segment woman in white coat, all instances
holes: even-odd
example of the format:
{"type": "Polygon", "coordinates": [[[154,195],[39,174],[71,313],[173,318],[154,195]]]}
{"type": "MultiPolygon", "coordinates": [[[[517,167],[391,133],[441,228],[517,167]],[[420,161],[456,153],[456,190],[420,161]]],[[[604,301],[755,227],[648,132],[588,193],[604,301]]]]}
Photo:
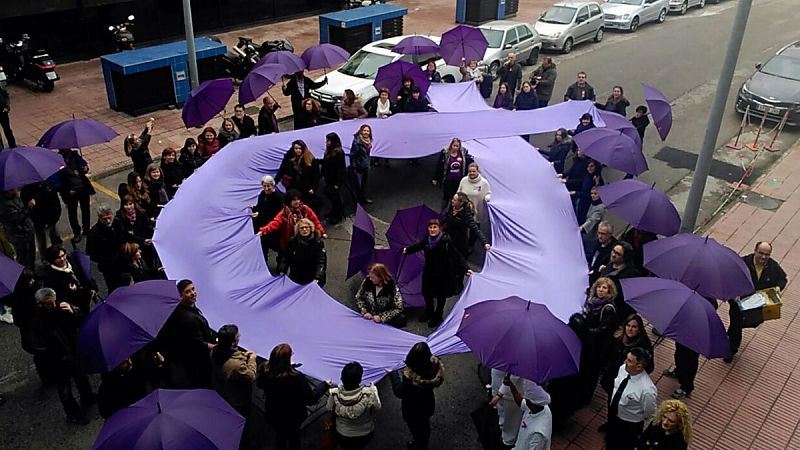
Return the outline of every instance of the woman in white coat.
{"type": "MultiPolygon", "coordinates": [[[[486,204],[491,200],[491,188],[489,182],[480,173],[479,165],[475,163],[471,163],[468,167],[467,176],[463,177],[460,183],[457,192],[465,193],[475,207],[476,211],[475,215],[475,219],[484,234],[488,236],[488,209],[486,204]]],[[[470,245],[474,244],[475,239],[471,236],[470,245]]]]}

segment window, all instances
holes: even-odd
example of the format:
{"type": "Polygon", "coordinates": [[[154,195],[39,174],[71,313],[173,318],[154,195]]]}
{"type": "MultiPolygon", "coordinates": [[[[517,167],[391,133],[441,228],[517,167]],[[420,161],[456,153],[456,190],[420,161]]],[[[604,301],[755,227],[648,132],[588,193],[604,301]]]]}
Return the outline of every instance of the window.
{"type": "Polygon", "coordinates": [[[522,26],[515,27],[518,33],[520,43],[530,40],[533,35],[532,31],[526,26],[522,25],[522,26]]]}
{"type": "Polygon", "coordinates": [[[504,44],[504,46],[512,45],[512,46],[517,44],[518,40],[517,33],[515,29],[509,29],[506,34],[504,44]]]}
{"type": "Polygon", "coordinates": [[[589,17],[589,13],[587,7],[584,7],[580,9],[580,10],[577,17],[577,22],[586,21],[589,17]]]}
{"type": "Polygon", "coordinates": [[[599,7],[596,5],[593,4],[589,6],[591,16],[594,17],[601,15],[601,11],[599,7]]]}

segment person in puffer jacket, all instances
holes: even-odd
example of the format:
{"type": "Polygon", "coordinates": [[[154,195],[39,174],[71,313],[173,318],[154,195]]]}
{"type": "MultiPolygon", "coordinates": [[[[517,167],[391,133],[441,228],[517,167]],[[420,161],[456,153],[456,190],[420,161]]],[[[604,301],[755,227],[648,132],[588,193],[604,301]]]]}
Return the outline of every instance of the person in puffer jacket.
{"type": "Polygon", "coordinates": [[[341,374],[341,383],[338,387],[330,389],[327,405],[327,409],[335,414],[335,424],[336,444],[345,450],[359,450],[364,449],[374,436],[374,423],[373,414],[382,408],[377,388],[374,384],[361,385],[363,370],[362,366],[357,362],[350,362],[343,367],[341,374]]]}

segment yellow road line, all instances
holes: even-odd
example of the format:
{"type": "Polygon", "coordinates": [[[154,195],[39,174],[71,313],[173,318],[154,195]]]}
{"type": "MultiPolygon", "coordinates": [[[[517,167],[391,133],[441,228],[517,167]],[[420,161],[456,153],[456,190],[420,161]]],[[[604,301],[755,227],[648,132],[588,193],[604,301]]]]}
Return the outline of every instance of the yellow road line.
{"type": "Polygon", "coordinates": [[[95,189],[101,192],[115,200],[119,201],[120,199],[117,193],[104,185],[94,180],[90,176],[89,178],[91,183],[95,189]]]}

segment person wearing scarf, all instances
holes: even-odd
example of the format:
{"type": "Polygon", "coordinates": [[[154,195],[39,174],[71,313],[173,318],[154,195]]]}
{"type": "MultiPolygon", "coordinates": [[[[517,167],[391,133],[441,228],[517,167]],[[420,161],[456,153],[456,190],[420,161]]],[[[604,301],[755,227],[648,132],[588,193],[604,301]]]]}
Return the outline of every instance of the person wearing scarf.
{"type": "Polygon", "coordinates": [[[217,334],[217,344],[211,351],[213,387],[221,397],[227,401],[245,420],[245,424],[239,448],[244,449],[250,449],[249,437],[250,409],[253,385],[256,379],[256,354],[251,351],[246,352],[239,350],[238,346],[240,338],[239,328],[235,325],[229,324],[221,327],[217,334]]]}
{"type": "MultiPolygon", "coordinates": [[[[610,396],[612,392],[614,379],[616,376],[619,368],[623,363],[632,348],[638,347],[648,351],[652,356],[653,346],[644,327],[644,323],[642,317],[637,314],[632,314],[627,317],[619,328],[614,332],[613,337],[608,348],[607,358],[606,356],[607,365],[601,378],[601,386],[610,396]]],[[[650,374],[653,370],[652,357],[651,362],[645,369],[650,374]]]]}
{"type": "Polygon", "coordinates": [[[590,194],[591,204],[588,209],[585,222],[579,226],[579,231],[588,237],[594,238],[597,233],[597,229],[599,225],[603,220],[606,209],[601,199],[597,190],[597,186],[591,187],[590,194]]]}
{"type": "Polygon", "coordinates": [[[480,173],[480,169],[477,163],[472,163],[468,165],[467,176],[463,177],[456,191],[464,193],[475,208],[475,219],[484,234],[486,228],[481,225],[488,225],[488,215],[487,204],[491,199],[491,188],[489,182],[480,173]]]}
{"type": "Polygon", "coordinates": [[[451,238],[455,247],[462,255],[466,256],[470,254],[472,247],[470,243],[475,244],[470,238],[480,241],[486,251],[492,249],[490,245],[474,220],[474,216],[475,210],[465,193],[459,192],[452,197],[448,210],[444,215],[442,221],[444,230],[451,238]]]}
{"type": "Polygon", "coordinates": [[[43,285],[55,291],[59,300],[67,302],[77,307],[83,311],[89,311],[89,306],[97,291],[97,287],[83,275],[83,271],[91,268],[76,268],[62,246],[51,246],[45,252],[45,258],[47,265],[43,272],[43,285]]]}
{"type": "Polygon", "coordinates": [[[511,110],[513,107],[513,99],[512,95],[509,91],[509,84],[504,82],[500,84],[493,106],[493,107],[497,109],[506,109],[511,110]]]}
{"type": "Polygon", "coordinates": [[[589,294],[583,308],[586,333],[581,354],[579,378],[579,397],[582,404],[590,403],[597,384],[600,373],[607,361],[605,357],[608,353],[608,349],[612,338],[612,334],[617,323],[617,315],[614,300],[617,296],[617,287],[610,278],[601,277],[596,280],[589,290],[589,294]]]}

